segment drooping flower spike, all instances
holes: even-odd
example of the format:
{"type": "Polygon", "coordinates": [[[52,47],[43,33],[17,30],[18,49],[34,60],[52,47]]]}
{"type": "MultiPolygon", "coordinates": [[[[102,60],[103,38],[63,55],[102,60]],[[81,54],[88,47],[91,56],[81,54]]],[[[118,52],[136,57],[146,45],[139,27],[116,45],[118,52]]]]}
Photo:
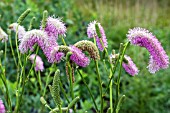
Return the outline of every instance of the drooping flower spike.
{"type": "Polygon", "coordinates": [[[127,73],[133,76],[138,74],[139,70],[138,69],[130,57],[126,55],[124,55],[125,60],[127,60],[127,62],[123,62],[122,67],[123,65],[123,67],[127,73]]]}
{"type": "Polygon", "coordinates": [[[35,71],[43,71],[44,69],[43,61],[42,61],[41,57],[35,54],[31,54],[33,55],[30,55],[29,59],[30,59],[33,64],[34,62],[34,58],[35,60],[35,71]],[[36,58],[35,59],[35,57],[36,57],[36,58]]]}
{"type": "Polygon", "coordinates": [[[2,42],[4,42],[8,40],[8,35],[3,31],[1,27],[0,28],[0,42],[2,39],[2,42]]]}
{"type": "Polygon", "coordinates": [[[0,98],[0,113],[5,113],[5,107],[2,100],[0,98]]]}
{"type": "MultiPolygon", "coordinates": [[[[131,75],[134,76],[138,74],[139,70],[138,69],[132,60],[128,55],[124,55],[123,61],[122,65],[126,72],[131,75]]],[[[114,64],[118,58],[119,56],[119,54],[111,54],[110,57],[111,64],[112,62],[114,64]]]]}
{"type": "MultiPolygon", "coordinates": [[[[61,18],[55,18],[54,16],[52,17],[48,17],[47,20],[45,28],[45,32],[47,32],[48,36],[51,37],[55,37],[55,39],[58,39],[58,35],[62,35],[64,38],[66,35],[66,27],[64,23],[62,22],[61,18]]],[[[42,25],[41,28],[42,30],[42,25]]]]}
{"type": "Polygon", "coordinates": [[[79,41],[73,45],[75,46],[81,50],[83,51],[87,51],[92,59],[95,60],[99,60],[100,58],[99,52],[96,46],[93,42],[86,40],[81,40],[83,41],[79,41]]]}
{"type": "Polygon", "coordinates": [[[169,67],[169,59],[166,53],[161,45],[161,44],[155,36],[147,30],[146,29],[137,27],[138,28],[134,28],[129,30],[127,35],[128,39],[129,40],[131,44],[139,46],[144,47],[149,51],[150,55],[150,59],[149,64],[147,68],[148,68],[150,73],[154,73],[159,70],[161,69],[165,69],[169,67]]]}
{"type": "Polygon", "coordinates": [[[81,50],[74,46],[70,46],[70,50],[72,53],[70,57],[70,60],[76,63],[78,66],[85,67],[88,65],[89,65],[90,61],[88,57],[85,56],[85,55],[81,50]]]}
{"type": "Polygon", "coordinates": [[[24,27],[20,25],[17,24],[19,23],[12,23],[9,27],[10,29],[16,32],[17,28],[18,25],[18,38],[20,42],[21,40],[25,34],[26,32],[24,27]]]}
{"type": "Polygon", "coordinates": [[[108,47],[108,45],[106,37],[105,32],[103,28],[99,22],[95,21],[94,21],[90,23],[89,24],[87,28],[87,34],[89,38],[95,38],[96,40],[97,45],[100,51],[103,51],[104,50],[103,46],[106,48],[108,47]],[[98,24],[100,35],[101,33],[101,37],[98,36],[96,30],[95,25],[98,24]],[[103,43],[103,45],[102,44],[100,41],[100,37],[103,43]]]}
{"type": "Polygon", "coordinates": [[[33,50],[33,48],[34,44],[35,44],[37,43],[40,48],[41,46],[42,51],[43,50],[50,45],[49,44],[49,43],[47,34],[44,32],[43,31],[34,29],[34,30],[29,31],[25,33],[24,37],[23,37],[19,46],[19,51],[20,49],[21,53],[24,53],[28,51],[28,49],[33,50]]]}

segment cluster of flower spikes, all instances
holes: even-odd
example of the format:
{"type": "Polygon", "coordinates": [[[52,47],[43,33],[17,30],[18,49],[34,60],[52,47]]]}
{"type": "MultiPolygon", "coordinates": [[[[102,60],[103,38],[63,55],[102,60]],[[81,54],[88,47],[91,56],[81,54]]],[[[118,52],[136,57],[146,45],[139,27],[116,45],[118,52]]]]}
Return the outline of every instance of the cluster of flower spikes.
{"type": "Polygon", "coordinates": [[[0,113],[5,113],[5,107],[2,100],[0,98],[0,113]]]}
{"type": "MultiPolygon", "coordinates": [[[[138,74],[139,70],[138,69],[132,60],[128,55],[124,55],[123,61],[122,65],[125,71],[130,75],[134,76],[138,74]]],[[[117,59],[119,55],[120,54],[111,54],[110,57],[111,63],[115,63],[115,62],[117,59]]]]}
{"type": "Polygon", "coordinates": [[[169,67],[169,59],[166,53],[161,45],[161,44],[155,36],[147,30],[142,28],[137,27],[137,28],[130,29],[128,32],[127,37],[131,44],[139,46],[144,47],[149,51],[150,55],[150,59],[149,64],[147,68],[148,68],[150,73],[154,73],[159,70],[161,69],[165,69],[169,67]]]}
{"type": "Polygon", "coordinates": [[[103,51],[105,46],[106,49],[108,46],[107,40],[104,29],[103,28],[100,23],[96,21],[92,21],[91,24],[90,22],[87,28],[87,34],[89,38],[95,38],[97,45],[100,51],[103,51]],[[98,36],[96,29],[96,25],[98,25],[100,34],[101,34],[101,37],[98,36]],[[100,40],[100,38],[102,40],[102,44],[100,40]]]}
{"type": "MultiPolygon", "coordinates": [[[[85,50],[81,50],[81,46],[76,45],[79,47],[73,46],[68,47],[67,52],[59,51],[59,46],[57,42],[55,41],[58,39],[58,35],[61,35],[65,37],[66,29],[65,24],[60,20],[62,19],[58,18],[48,17],[46,23],[44,30],[43,30],[41,25],[40,30],[35,29],[25,32],[20,41],[19,48],[19,49],[21,52],[22,53],[26,53],[29,49],[33,51],[33,46],[36,44],[42,49],[44,53],[48,60],[48,62],[52,63],[56,62],[57,63],[61,61],[63,57],[67,54],[68,51],[72,51],[72,55],[70,56],[70,60],[74,62],[78,65],[82,67],[86,67],[89,64],[90,60],[85,55],[82,51],[84,51],[85,50]]],[[[23,29],[21,30],[18,29],[18,33],[23,31],[23,29]]],[[[96,49],[93,44],[92,46],[96,51],[96,49]]],[[[97,54],[97,58],[99,55],[100,54],[97,54]]],[[[87,52],[90,52],[90,48],[89,51],[87,52]]],[[[20,25],[19,27],[21,27],[20,25]]],[[[88,48],[87,46],[86,48],[88,48]]]]}

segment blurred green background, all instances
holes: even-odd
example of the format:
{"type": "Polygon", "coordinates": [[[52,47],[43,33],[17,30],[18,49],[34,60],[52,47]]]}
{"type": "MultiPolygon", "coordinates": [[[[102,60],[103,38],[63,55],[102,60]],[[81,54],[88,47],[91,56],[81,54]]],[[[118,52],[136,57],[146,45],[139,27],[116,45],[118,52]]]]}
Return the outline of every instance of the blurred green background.
{"type": "MultiPolygon", "coordinates": [[[[24,20],[23,24],[27,30],[30,20],[34,15],[36,18],[33,28],[39,29],[43,11],[47,10],[51,16],[62,17],[67,26],[67,33],[66,42],[71,45],[80,40],[84,39],[88,40],[86,33],[86,29],[89,22],[96,20],[104,27],[109,46],[109,53],[113,48],[117,51],[120,43],[127,40],[126,36],[128,29],[135,27],[143,27],[149,30],[158,38],[168,55],[170,56],[170,14],[169,16],[170,8],[170,0],[0,0],[0,25],[6,32],[6,30],[10,23],[16,22],[21,13],[30,7],[32,10],[28,17],[24,20]]],[[[132,77],[123,71],[121,78],[121,94],[125,94],[126,98],[121,107],[120,112],[123,113],[170,113],[170,69],[161,70],[155,74],[150,74],[147,69],[149,54],[146,49],[130,45],[125,54],[130,56],[136,64],[140,71],[138,76],[132,77]]],[[[23,103],[21,109],[21,113],[35,113],[39,112],[42,105],[39,100],[40,96],[34,74],[32,74],[30,81],[26,86],[25,95],[23,98],[23,103]]],[[[75,72],[75,80],[76,80],[74,89],[75,95],[80,95],[81,99],[77,106],[79,113],[84,113],[86,109],[90,113],[95,112],[91,99],[78,74],[75,72]]],[[[7,74],[8,82],[10,85],[10,94],[11,92],[14,107],[15,103],[16,71],[10,48],[8,43],[7,60],[10,63],[7,66],[7,74]]],[[[96,79],[94,64],[92,61],[90,65],[82,70],[83,75],[92,90],[98,104],[99,104],[99,98],[98,83],[96,79]]],[[[67,93],[68,91],[68,82],[65,73],[64,62],[56,65],[61,69],[61,78],[67,93]]],[[[49,64],[46,60],[44,54],[39,54],[45,63],[46,70],[41,73],[44,85],[46,80],[47,72],[51,69],[49,64]]],[[[107,72],[103,69],[102,64],[99,63],[102,79],[104,83],[108,83],[108,77],[107,72]]],[[[48,92],[45,97],[51,107],[55,107],[50,94],[48,92]]],[[[0,80],[0,98],[4,99],[3,86],[0,80]]],[[[107,110],[109,103],[108,97],[106,97],[105,110],[107,110]]],[[[4,44],[0,43],[0,49],[4,50],[4,44]]],[[[67,105],[66,101],[63,97],[63,106],[67,105]]],[[[14,33],[12,33],[12,38],[14,41],[14,33]]],[[[44,109],[44,113],[48,112],[48,110],[44,109]]],[[[30,64],[26,68],[30,69],[30,64]]],[[[115,88],[113,86],[113,92],[115,92],[115,88]]],[[[59,44],[61,44],[61,40],[59,40],[59,44]]],[[[12,43],[15,47],[15,42],[12,43]]],[[[52,82],[52,77],[50,79],[52,82]]]]}

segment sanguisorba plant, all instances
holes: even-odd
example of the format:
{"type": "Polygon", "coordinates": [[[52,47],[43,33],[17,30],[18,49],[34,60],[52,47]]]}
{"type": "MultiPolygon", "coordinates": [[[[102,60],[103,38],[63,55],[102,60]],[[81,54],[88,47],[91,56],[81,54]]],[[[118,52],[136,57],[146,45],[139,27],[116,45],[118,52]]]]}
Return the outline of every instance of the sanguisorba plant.
{"type": "MultiPolygon", "coordinates": [[[[18,18],[17,23],[12,23],[9,27],[8,32],[8,36],[0,27],[0,38],[5,45],[4,56],[4,60],[3,64],[0,59],[0,76],[3,82],[5,89],[6,94],[5,99],[8,106],[6,108],[9,113],[12,112],[17,113],[19,112],[24,92],[25,86],[29,78],[31,71],[35,69],[40,88],[40,92],[42,96],[40,99],[43,105],[49,109],[50,113],[59,112],[69,112],[71,108],[76,113],[76,104],[81,97],[75,97],[73,90],[74,84],[74,73],[77,72],[80,76],[86,87],[89,93],[94,104],[94,107],[97,113],[103,113],[106,108],[108,113],[119,112],[120,107],[121,103],[125,97],[125,95],[121,95],[119,90],[120,88],[120,79],[122,70],[122,66],[127,73],[133,76],[137,75],[139,71],[135,64],[129,56],[124,54],[129,44],[144,47],[149,51],[150,55],[150,59],[148,67],[150,73],[154,73],[158,70],[168,68],[169,64],[169,59],[166,53],[157,38],[153,35],[149,31],[142,28],[135,28],[129,30],[127,36],[128,40],[125,44],[121,43],[118,53],[113,50],[111,54],[108,53],[107,48],[109,47],[105,33],[104,29],[98,21],[94,21],[89,24],[87,28],[87,36],[94,39],[94,42],[86,40],[79,41],[71,46],[67,46],[65,41],[67,28],[61,19],[54,16],[48,16],[48,12],[44,10],[43,17],[41,22],[40,29],[32,29],[33,24],[35,20],[35,17],[33,17],[27,30],[22,26],[22,22],[30,12],[32,10],[28,9],[18,18]],[[69,80],[71,101],[69,100],[65,91],[63,90],[62,83],[60,80],[60,71],[57,69],[54,76],[52,85],[49,85],[49,78],[51,74],[50,72],[48,76],[45,85],[42,85],[41,78],[41,71],[45,71],[44,70],[43,62],[41,58],[38,54],[39,49],[41,49],[46,57],[48,62],[52,64],[53,67],[56,63],[60,63],[61,60],[64,60],[66,64],[66,71],[69,80]],[[16,99],[15,107],[16,108],[12,109],[12,104],[10,95],[8,90],[8,86],[6,78],[6,59],[6,51],[8,38],[9,36],[9,41],[12,53],[15,63],[17,71],[17,76],[16,99]],[[81,68],[86,67],[90,65],[90,61],[94,61],[95,65],[96,72],[96,76],[99,84],[100,100],[100,106],[97,105],[94,97],[91,91],[81,73],[81,68]],[[99,50],[104,54],[102,59],[105,59],[109,64],[109,71],[108,75],[104,75],[109,77],[109,79],[106,85],[108,87],[103,88],[101,76],[98,62],[102,62],[105,68],[106,66],[106,62],[100,60],[99,50]],[[44,98],[46,92],[47,86],[49,86],[51,94],[56,105],[56,108],[51,108],[48,104],[44,98]],[[17,52],[17,57],[15,54],[13,48],[11,37],[11,30],[16,32],[15,41],[17,52]],[[62,104],[60,97],[60,88],[69,104],[65,108],[62,104]],[[103,105],[105,102],[104,98],[108,92],[109,91],[110,103],[107,107],[103,105]],[[31,59],[32,65],[28,73],[27,73],[25,69],[29,59],[30,61],[31,59]],[[117,86],[115,87],[116,94],[113,98],[113,85],[117,86]],[[58,45],[58,41],[63,41],[63,45],[58,45]],[[115,73],[118,69],[118,74],[116,77],[115,73]],[[84,53],[84,51],[88,53],[89,57],[84,53]]],[[[4,105],[0,99],[0,111],[5,112],[4,105]]]]}

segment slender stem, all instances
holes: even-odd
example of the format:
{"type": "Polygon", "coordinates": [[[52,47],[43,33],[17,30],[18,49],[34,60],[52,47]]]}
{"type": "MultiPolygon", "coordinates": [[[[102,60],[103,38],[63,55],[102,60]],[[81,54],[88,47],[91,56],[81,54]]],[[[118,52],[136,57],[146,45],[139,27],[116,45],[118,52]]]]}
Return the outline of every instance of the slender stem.
{"type": "Polygon", "coordinates": [[[1,71],[0,76],[6,89],[7,102],[9,107],[9,113],[11,113],[12,109],[12,105],[10,96],[8,86],[5,75],[5,71],[2,66],[1,63],[1,59],[0,61],[0,65],[1,71]],[[1,75],[1,73],[2,73],[2,74],[1,75]]]}
{"type": "Polygon", "coordinates": [[[16,66],[17,66],[16,58],[14,52],[11,39],[11,34],[9,34],[9,40],[10,46],[12,53],[13,58],[16,66]]]}
{"type": "Polygon", "coordinates": [[[6,68],[6,61],[7,63],[6,58],[7,46],[7,42],[5,40],[5,47],[4,60],[4,65],[6,68]]]}
{"type": "Polygon", "coordinates": [[[38,75],[37,76],[40,87],[42,93],[42,85],[41,78],[40,71],[38,71],[38,75]]]}
{"type": "Polygon", "coordinates": [[[17,25],[15,38],[16,48],[19,62],[18,62],[22,68],[21,58],[18,47],[18,39],[17,41],[18,37],[18,29],[19,25],[17,25]]]}
{"type": "Polygon", "coordinates": [[[103,113],[103,99],[102,86],[101,76],[100,75],[98,65],[98,61],[95,60],[95,64],[97,75],[98,80],[99,82],[100,96],[101,100],[101,104],[100,113],[103,113]]]}
{"type": "MultiPolygon", "coordinates": [[[[112,89],[112,79],[111,81],[109,89],[110,87],[110,107],[111,113],[113,112],[113,105],[112,92],[113,94],[112,89]]],[[[110,78],[112,75],[112,73],[110,69],[110,78]]]]}
{"type": "Polygon", "coordinates": [[[66,47],[67,45],[63,37],[62,38],[61,36],[62,40],[63,43],[66,47]]]}
{"type": "Polygon", "coordinates": [[[77,70],[83,82],[88,90],[89,93],[93,102],[97,113],[98,113],[98,108],[93,95],[92,94],[92,93],[86,82],[84,78],[78,68],[77,70]]]}
{"type": "Polygon", "coordinates": [[[116,88],[116,98],[114,110],[116,110],[116,108],[118,104],[119,93],[120,85],[120,78],[122,70],[122,65],[125,52],[129,43],[128,41],[127,43],[126,43],[121,56],[120,60],[120,64],[119,68],[117,81],[116,88]]]}
{"type": "Polygon", "coordinates": [[[47,77],[45,86],[43,94],[43,98],[45,95],[46,91],[49,81],[49,79],[52,73],[52,71],[50,71],[47,77]]]}
{"type": "MultiPolygon", "coordinates": [[[[72,74],[72,69],[69,61],[66,63],[68,63],[69,71],[69,75],[70,87],[71,91],[70,91],[72,99],[73,101],[74,97],[73,87],[72,74]]],[[[74,109],[74,113],[76,113],[76,109],[74,105],[73,111],[74,109]]]]}
{"type": "Polygon", "coordinates": [[[65,97],[68,103],[70,103],[70,102],[65,91],[61,82],[60,80],[60,84],[59,82],[61,90],[65,97]]]}

